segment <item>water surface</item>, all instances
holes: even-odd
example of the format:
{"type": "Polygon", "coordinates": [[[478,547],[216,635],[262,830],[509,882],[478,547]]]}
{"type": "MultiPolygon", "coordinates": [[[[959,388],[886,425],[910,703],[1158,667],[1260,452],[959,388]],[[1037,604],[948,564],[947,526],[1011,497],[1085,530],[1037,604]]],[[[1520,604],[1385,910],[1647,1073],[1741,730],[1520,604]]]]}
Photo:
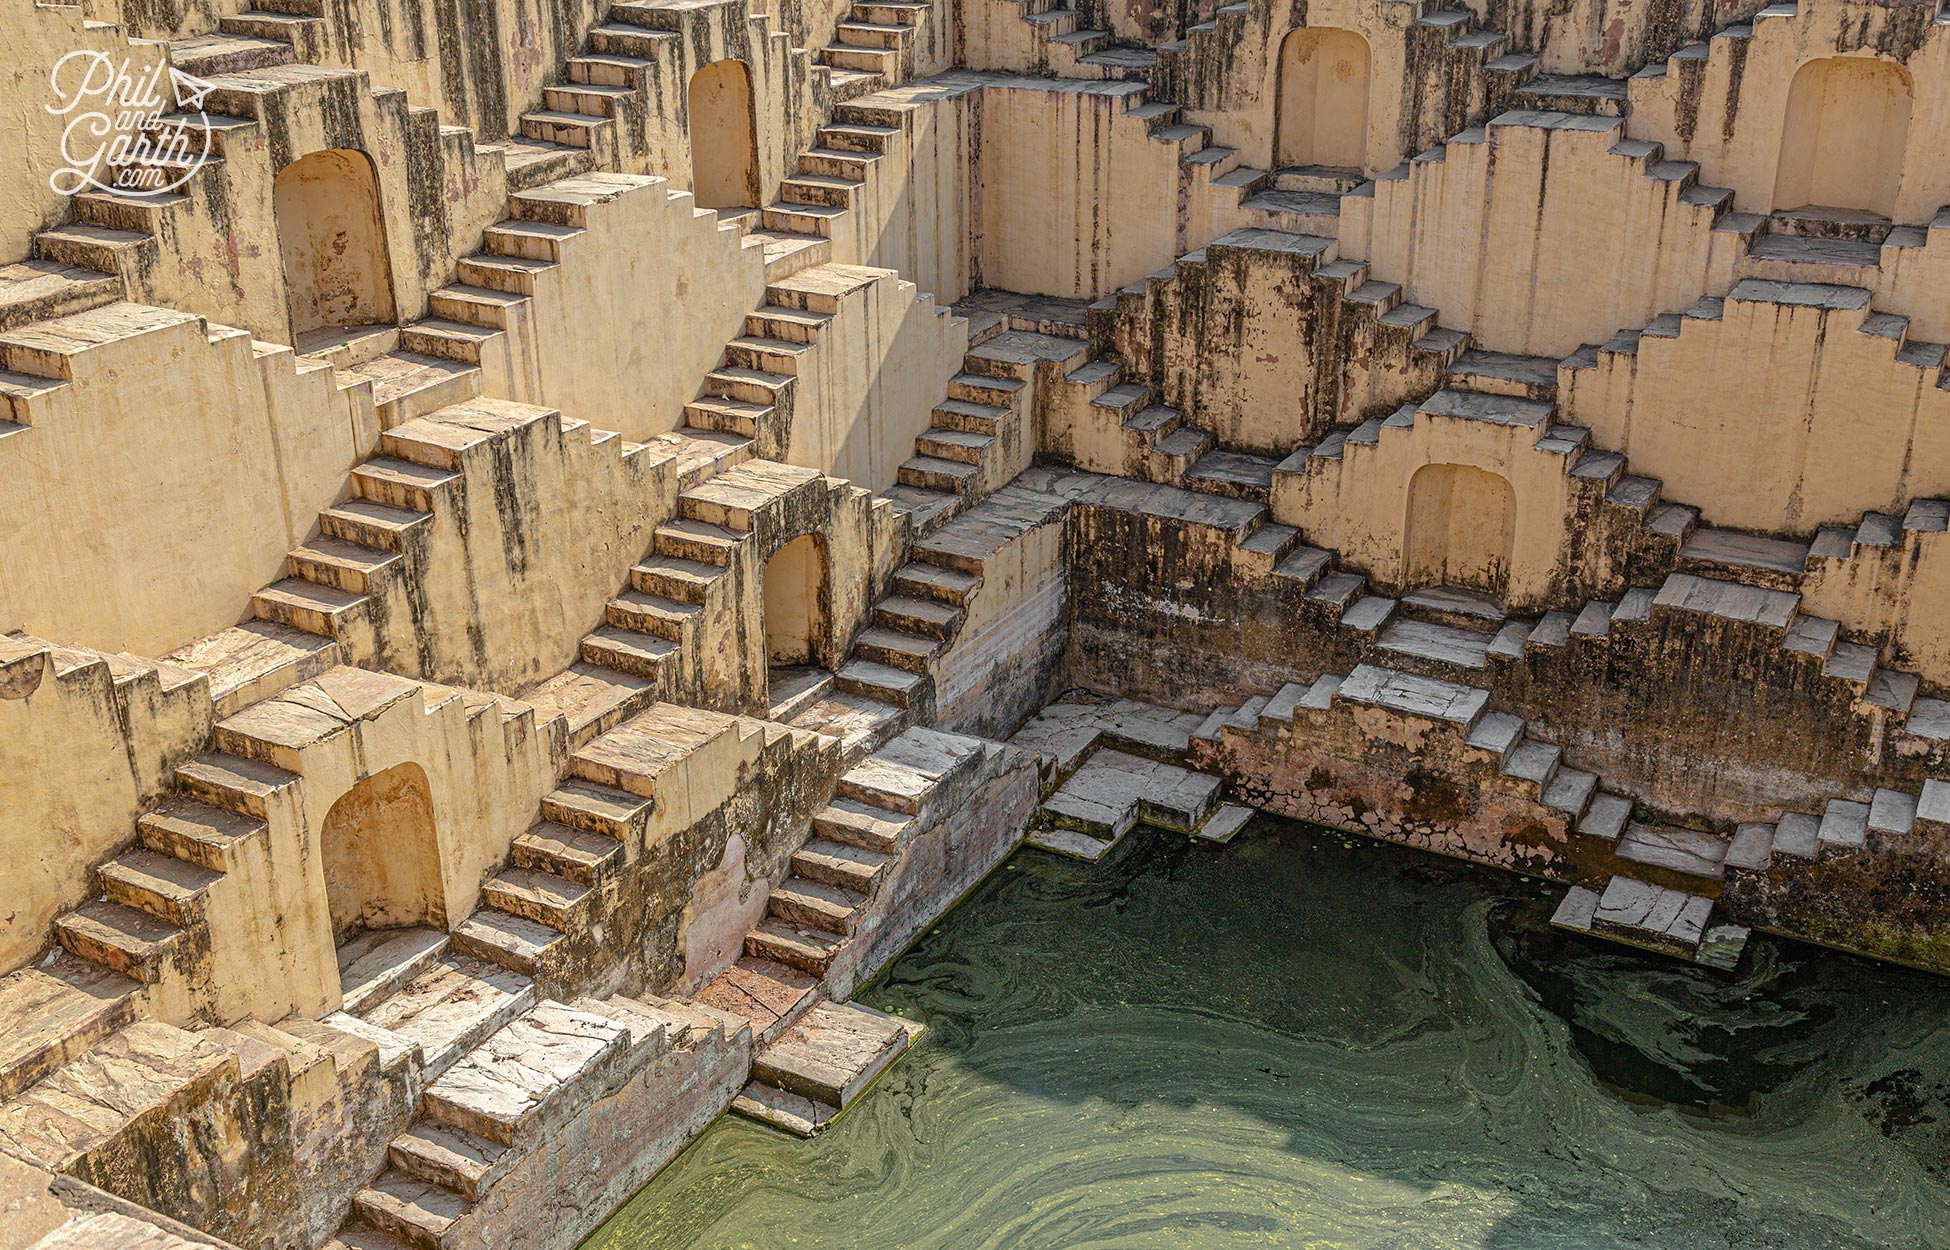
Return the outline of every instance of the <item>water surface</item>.
{"type": "Polygon", "coordinates": [[[860,996],[929,1024],[920,1044],[822,1136],[805,1142],[727,1115],[586,1241],[584,1250],[1167,1247],[1799,1248],[1950,1246],[1950,982],[1758,936],[1733,977],[1549,931],[1554,891],[1513,877],[1262,818],[1223,850],[1142,829],[1104,865],[1083,866],[1031,851],[1015,857],[860,996]]]}

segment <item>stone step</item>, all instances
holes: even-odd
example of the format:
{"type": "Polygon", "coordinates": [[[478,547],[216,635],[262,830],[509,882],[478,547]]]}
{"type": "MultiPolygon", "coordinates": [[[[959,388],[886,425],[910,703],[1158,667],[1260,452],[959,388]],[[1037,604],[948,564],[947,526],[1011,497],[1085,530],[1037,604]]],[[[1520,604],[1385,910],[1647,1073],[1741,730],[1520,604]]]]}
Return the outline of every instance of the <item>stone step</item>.
{"type": "Polygon", "coordinates": [[[793,877],[788,879],[772,891],[768,907],[770,914],[789,924],[846,935],[857,925],[859,909],[865,901],[864,895],[847,889],[811,880],[793,877]]]}
{"type": "Polygon", "coordinates": [[[455,1250],[459,1244],[455,1225],[473,1208],[466,1198],[451,1190],[428,1182],[399,1169],[391,1167],[353,1197],[353,1213],[363,1221],[422,1250],[455,1250]]]}
{"type": "Polygon", "coordinates": [[[259,818],[206,804],[189,797],[178,796],[165,799],[152,811],[138,818],[136,828],[142,844],[155,852],[194,864],[215,873],[231,871],[244,843],[263,834],[268,826],[259,818]]]}
{"type": "Polygon", "coordinates": [[[561,931],[510,913],[483,906],[478,909],[450,934],[454,951],[468,958],[499,967],[526,977],[535,977],[541,964],[564,939],[561,931]]]}
{"type": "Polygon", "coordinates": [[[389,1145],[388,1157],[393,1168],[419,1180],[457,1193],[471,1202],[477,1202],[519,1157],[519,1153],[495,1141],[430,1118],[419,1119],[389,1145]]]}
{"type": "Polygon", "coordinates": [[[576,880],[526,868],[509,868],[487,880],[482,887],[482,900],[489,906],[567,932],[572,932],[597,902],[589,886],[576,880]]]}
{"type": "Polygon", "coordinates": [[[1443,720],[1466,727],[1471,726],[1487,706],[1488,692],[1446,681],[1362,664],[1356,666],[1339,687],[1337,699],[1427,718],[1443,720]]]}
{"type": "Polygon", "coordinates": [[[748,540],[748,535],[717,524],[685,518],[679,518],[657,528],[654,534],[656,547],[660,554],[728,568],[739,545],[748,540]]]}
{"type": "Polygon", "coordinates": [[[1487,669],[1490,635],[1420,620],[1397,617],[1379,634],[1375,644],[1378,649],[1407,660],[1422,661],[1432,666],[1478,670],[1487,669]]]}
{"type": "Polygon", "coordinates": [[[946,641],[953,636],[965,615],[958,607],[930,598],[920,598],[896,594],[878,601],[874,608],[874,623],[888,630],[946,641]]]}
{"type": "Polygon", "coordinates": [[[133,1021],[140,984],[106,967],[62,951],[38,966],[22,969],[0,979],[0,1103],[9,1099],[133,1021]]]}
{"type": "Polygon", "coordinates": [[[979,574],[916,560],[901,567],[894,575],[893,589],[903,595],[963,607],[970,596],[982,582],[979,574]]]}
{"type": "Polygon", "coordinates": [[[288,576],[255,593],[251,598],[251,606],[256,618],[288,626],[323,637],[336,637],[346,624],[366,607],[366,596],[288,576]]]}
{"type": "Polygon", "coordinates": [[[769,915],[745,936],[745,949],[748,954],[788,965],[815,977],[824,977],[844,938],[831,932],[791,924],[769,915]]]}
{"type": "Polygon", "coordinates": [[[903,484],[920,488],[951,493],[965,499],[974,493],[979,483],[980,469],[975,465],[928,456],[916,456],[902,463],[897,470],[898,481],[903,484]]]}
{"type": "Polygon", "coordinates": [[[448,955],[367,1011],[355,1015],[358,1020],[420,1046],[426,1078],[434,1078],[489,1035],[535,1004],[533,980],[511,971],[455,955],[448,955]]]}
{"type": "Polygon", "coordinates": [[[274,797],[297,783],[296,775],[273,765],[217,751],[176,768],[174,779],[177,789],[190,799],[262,822],[274,797]]]}
{"type": "Polygon", "coordinates": [[[412,535],[433,521],[432,512],[398,507],[370,499],[353,497],[322,510],[320,514],[321,534],[369,549],[392,552],[404,552],[412,535]]]}
{"type": "Polygon", "coordinates": [[[647,633],[604,624],[579,641],[578,652],[581,660],[589,664],[605,667],[651,682],[659,681],[665,668],[681,651],[676,642],[647,633]]]}
{"type": "Polygon", "coordinates": [[[748,1022],[755,1040],[761,1045],[772,1041],[820,1000],[818,980],[799,968],[746,953],[697,992],[696,1004],[748,1022]]]}
{"type": "Polygon", "coordinates": [[[870,894],[892,861],[887,853],[816,836],[792,855],[791,866],[795,875],[806,880],[862,895],[870,894]]]}
{"type": "Polygon", "coordinates": [[[940,638],[911,634],[874,625],[862,631],[855,638],[855,654],[864,660],[917,675],[926,674],[932,661],[943,647],[940,638]]]}
{"type": "Polygon", "coordinates": [[[909,708],[928,680],[921,674],[862,659],[852,659],[835,673],[837,684],[841,690],[892,704],[903,709],[909,708]]]}
{"type": "Polygon", "coordinates": [[[357,935],[336,950],[342,998],[341,1010],[357,1015],[370,1009],[418,977],[447,954],[451,941],[445,933],[425,926],[400,929],[373,930],[357,935]]]}
{"type": "Polygon", "coordinates": [[[672,556],[660,556],[635,566],[630,570],[630,580],[635,589],[646,594],[691,604],[705,604],[713,588],[728,575],[728,570],[721,565],[672,556]]]}
{"type": "Polygon", "coordinates": [[[73,1170],[93,1153],[142,1154],[141,1134],[149,1125],[180,1123],[223,1094],[238,1072],[238,1058],[216,1039],[147,1019],[123,1027],[0,1108],[0,1139],[7,1140],[9,1153],[58,1173],[73,1170]]]}
{"type": "Polygon", "coordinates": [[[541,813],[546,820],[619,840],[625,840],[653,807],[653,800],[620,789],[576,778],[568,778],[541,799],[541,813]]]}
{"type": "Polygon", "coordinates": [[[753,1076],[759,1082],[844,1110],[908,1045],[918,1026],[855,1004],[821,1003],[754,1057],[753,1076]]]}
{"type": "Polygon", "coordinates": [[[375,581],[385,574],[402,567],[403,557],[397,552],[321,534],[287,553],[286,570],[293,577],[323,585],[353,596],[364,596],[373,590],[375,581]]]}
{"type": "Polygon", "coordinates": [[[630,1031],[618,1021],[545,1000],[495,1032],[427,1086],[420,1099],[424,1115],[505,1146],[536,1142],[603,1093],[606,1078],[623,1064],[633,1041],[630,1031]]]}
{"type": "Polygon", "coordinates": [[[1714,834],[1672,826],[1656,826],[1632,821],[1619,838],[1616,849],[1619,858],[1637,864],[1686,876],[1718,881],[1723,877],[1728,845],[1726,840],[1714,834]]]}
{"type": "Polygon", "coordinates": [[[702,623],[703,609],[699,604],[684,602],[661,595],[631,589],[610,600],[605,607],[605,616],[609,624],[618,628],[652,635],[677,644],[685,642],[689,630],[702,623]]]}
{"type": "Polygon", "coordinates": [[[1708,527],[1697,527],[1679,550],[1679,571],[1725,578],[1748,585],[1779,591],[1798,591],[1810,551],[1807,543],[1708,527]]]}
{"type": "Polygon", "coordinates": [[[591,887],[598,885],[604,875],[621,867],[623,859],[623,844],[616,838],[544,820],[517,836],[511,844],[511,855],[517,866],[591,887]]]}
{"type": "Polygon", "coordinates": [[[101,865],[96,876],[107,900],[145,913],[168,924],[186,928],[202,920],[209,889],[222,875],[188,861],[144,849],[132,850],[101,865]]]}
{"type": "Polygon", "coordinates": [[[901,839],[911,826],[911,818],[906,814],[859,799],[838,797],[815,814],[812,820],[812,831],[822,839],[889,856],[898,849],[901,839]]]}
{"type": "Polygon", "coordinates": [[[184,928],[119,903],[96,899],[58,918],[53,925],[54,938],[68,951],[143,984],[156,984],[162,979],[166,965],[186,937],[184,928]]]}

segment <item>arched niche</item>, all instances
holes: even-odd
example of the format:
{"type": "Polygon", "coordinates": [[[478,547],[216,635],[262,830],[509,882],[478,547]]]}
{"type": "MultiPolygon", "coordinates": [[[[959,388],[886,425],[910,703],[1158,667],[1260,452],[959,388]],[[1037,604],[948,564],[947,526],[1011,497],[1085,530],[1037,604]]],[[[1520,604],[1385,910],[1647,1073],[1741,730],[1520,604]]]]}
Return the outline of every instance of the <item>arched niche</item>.
{"type": "Polygon", "coordinates": [[[708,63],[693,75],[688,86],[688,121],[693,170],[692,185],[696,208],[747,209],[758,205],[759,184],[752,84],[747,66],[740,60],[728,59],[708,63]]]}
{"type": "Polygon", "coordinates": [[[1797,71],[1789,88],[1773,202],[1775,210],[1812,206],[1857,210],[1892,218],[1896,208],[1914,93],[1910,76],[1901,65],[1864,56],[1826,57],[1808,62],[1797,71]]]}
{"type": "Polygon", "coordinates": [[[342,945],[361,931],[423,925],[444,929],[447,922],[432,801],[426,772],[416,763],[403,763],[368,777],[341,796],[328,812],[320,836],[320,849],[335,943],[342,945]]]}
{"type": "Polygon", "coordinates": [[[1515,533],[1515,499],[1509,481],[1497,474],[1465,464],[1430,464],[1419,469],[1411,480],[1403,545],[1405,582],[1410,586],[1455,586],[1481,591],[1502,599],[1507,590],[1515,533]]]}
{"type": "Polygon", "coordinates": [[[1297,27],[1286,36],[1280,46],[1274,137],[1276,167],[1317,166],[1361,170],[1365,163],[1372,56],[1367,41],[1355,31],[1325,27],[1297,27]]]}
{"type": "Polygon", "coordinates": [[[279,171],[274,184],[274,206],[293,341],[356,326],[396,324],[392,275],[377,180],[372,160],[361,150],[333,149],[308,154],[279,171]]]}

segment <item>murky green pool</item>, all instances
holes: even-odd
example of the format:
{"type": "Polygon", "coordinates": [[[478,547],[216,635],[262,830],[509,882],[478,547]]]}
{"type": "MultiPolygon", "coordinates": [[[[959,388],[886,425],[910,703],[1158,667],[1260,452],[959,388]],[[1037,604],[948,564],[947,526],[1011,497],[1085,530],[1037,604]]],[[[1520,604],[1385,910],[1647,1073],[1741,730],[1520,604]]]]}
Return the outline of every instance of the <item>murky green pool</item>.
{"type": "Polygon", "coordinates": [[[803,1142],[732,1117],[722,1119],[585,1243],[592,1250],[667,1248],[1074,1247],[1727,1247],[1950,1247],[1950,982],[1757,937],[1737,978],[1554,934],[1545,924],[1554,893],[1502,875],[1262,819],[1228,849],[1143,830],[1108,863],[1088,868],[1029,851],[1010,862],[860,997],[928,1022],[923,1041],[825,1135],[803,1142]]]}

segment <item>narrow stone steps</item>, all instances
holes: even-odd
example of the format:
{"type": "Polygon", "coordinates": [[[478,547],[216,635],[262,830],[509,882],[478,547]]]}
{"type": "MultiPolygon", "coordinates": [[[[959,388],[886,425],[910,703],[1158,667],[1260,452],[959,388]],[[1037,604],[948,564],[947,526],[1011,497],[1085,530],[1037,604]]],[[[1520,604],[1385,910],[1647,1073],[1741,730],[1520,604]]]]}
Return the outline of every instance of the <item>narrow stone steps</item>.
{"type": "Polygon", "coordinates": [[[791,863],[794,874],[803,879],[863,896],[871,892],[891,862],[891,856],[887,853],[816,836],[794,853],[791,863]]]}
{"type": "Polygon", "coordinates": [[[862,894],[843,888],[807,879],[794,877],[788,879],[771,892],[768,913],[789,924],[844,935],[851,933],[856,922],[856,914],[864,899],[862,894]]]}

